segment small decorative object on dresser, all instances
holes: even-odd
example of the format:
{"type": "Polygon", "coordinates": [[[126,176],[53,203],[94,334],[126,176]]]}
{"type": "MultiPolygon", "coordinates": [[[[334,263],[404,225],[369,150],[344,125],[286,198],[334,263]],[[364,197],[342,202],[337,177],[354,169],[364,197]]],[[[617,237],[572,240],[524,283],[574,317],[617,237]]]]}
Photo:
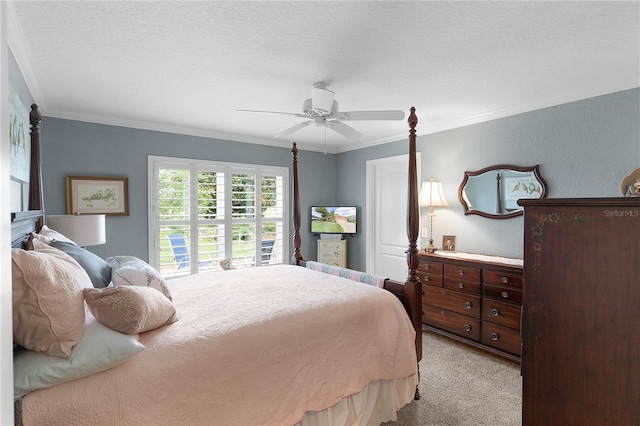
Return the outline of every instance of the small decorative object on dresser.
{"type": "Polygon", "coordinates": [[[621,184],[621,191],[623,196],[628,197],[640,197],[640,168],[633,170],[628,176],[626,176],[623,180],[621,184]]]}
{"type": "Polygon", "coordinates": [[[455,252],[456,250],[457,243],[456,242],[456,236],[448,235],[444,235],[442,241],[442,251],[451,252],[455,252]]]}
{"type": "Polygon", "coordinates": [[[421,252],[418,269],[418,274],[423,285],[423,324],[426,329],[489,351],[515,361],[519,361],[521,352],[520,321],[522,298],[522,260],[502,257],[462,253],[448,253],[444,251],[438,254],[421,252]]]}

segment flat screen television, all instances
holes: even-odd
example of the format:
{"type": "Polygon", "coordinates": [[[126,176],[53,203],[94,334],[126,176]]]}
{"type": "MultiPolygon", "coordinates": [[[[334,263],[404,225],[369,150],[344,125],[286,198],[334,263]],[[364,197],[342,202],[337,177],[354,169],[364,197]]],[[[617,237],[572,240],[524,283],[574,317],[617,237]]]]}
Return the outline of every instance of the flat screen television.
{"type": "Polygon", "coordinates": [[[357,230],[357,210],[355,206],[311,206],[311,232],[322,234],[356,234],[357,230]]]}

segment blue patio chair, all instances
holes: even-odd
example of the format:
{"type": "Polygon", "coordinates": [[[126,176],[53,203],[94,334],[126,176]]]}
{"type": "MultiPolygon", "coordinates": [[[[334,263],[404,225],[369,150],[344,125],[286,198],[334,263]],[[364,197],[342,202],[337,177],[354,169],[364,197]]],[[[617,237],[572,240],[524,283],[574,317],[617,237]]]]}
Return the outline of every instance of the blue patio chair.
{"type": "Polygon", "coordinates": [[[261,260],[262,264],[268,263],[270,260],[271,255],[274,245],[275,240],[262,240],[261,243],[261,256],[262,254],[261,260]]]}
{"type": "MultiPolygon", "coordinates": [[[[171,234],[166,236],[170,242],[174,257],[179,269],[189,269],[190,267],[191,260],[187,245],[184,236],[181,234],[171,234]]],[[[199,261],[198,264],[199,268],[214,264],[208,260],[206,261],[199,261]]]]}

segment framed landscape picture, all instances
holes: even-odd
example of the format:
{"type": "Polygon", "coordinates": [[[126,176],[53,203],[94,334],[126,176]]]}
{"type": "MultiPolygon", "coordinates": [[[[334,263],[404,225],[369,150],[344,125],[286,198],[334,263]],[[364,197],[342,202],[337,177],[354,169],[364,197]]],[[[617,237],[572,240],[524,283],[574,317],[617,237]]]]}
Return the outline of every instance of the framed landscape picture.
{"type": "Polygon", "coordinates": [[[128,191],[128,178],[124,177],[77,176],[68,175],[66,178],[67,196],[67,214],[102,214],[114,216],[129,216],[128,191]]]}

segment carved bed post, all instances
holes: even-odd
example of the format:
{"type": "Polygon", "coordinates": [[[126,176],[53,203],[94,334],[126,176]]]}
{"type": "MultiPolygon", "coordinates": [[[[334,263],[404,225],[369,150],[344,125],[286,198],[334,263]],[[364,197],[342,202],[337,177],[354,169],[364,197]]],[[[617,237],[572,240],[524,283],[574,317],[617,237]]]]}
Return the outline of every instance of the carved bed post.
{"type": "MultiPolygon", "coordinates": [[[[41,163],[40,158],[40,132],[39,128],[42,118],[37,105],[35,103],[31,105],[30,119],[31,129],[30,133],[31,137],[31,159],[29,193],[29,210],[44,210],[44,200],[42,188],[41,163]]],[[[36,223],[37,231],[43,226],[43,220],[41,217],[36,223]]]]}
{"type": "Polygon", "coordinates": [[[294,233],[293,237],[294,251],[291,261],[293,264],[300,265],[300,263],[303,259],[300,249],[301,244],[300,229],[300,200],[298,180],[297,153],[298,154],[296,143],[294,141],[292,149],[293,173],[293,219],[294,233]]]}
{"type": "MultiPolygon", "coordinates": [[[[417,272],[419,261],[417,242],[419,231],[419,210],[417,181],[416,150],[416,127],[418,119],[415,113],[415,107],[411,107],[408,123],[410,128],[409,141],[408,198],[407,211],[408,211],[407,234],[409,242],[407,253],[407,259],[409,274],[405,286],[405,293],[407,302],[414,328],[416,332],[416,351],[418,362],[422,357],[422,309],[421,311],[422,292],[421,283],[418,277],[417,272]]],[[[420,399],[419,389],[416,388],[415,399],[420,399]]]]}

